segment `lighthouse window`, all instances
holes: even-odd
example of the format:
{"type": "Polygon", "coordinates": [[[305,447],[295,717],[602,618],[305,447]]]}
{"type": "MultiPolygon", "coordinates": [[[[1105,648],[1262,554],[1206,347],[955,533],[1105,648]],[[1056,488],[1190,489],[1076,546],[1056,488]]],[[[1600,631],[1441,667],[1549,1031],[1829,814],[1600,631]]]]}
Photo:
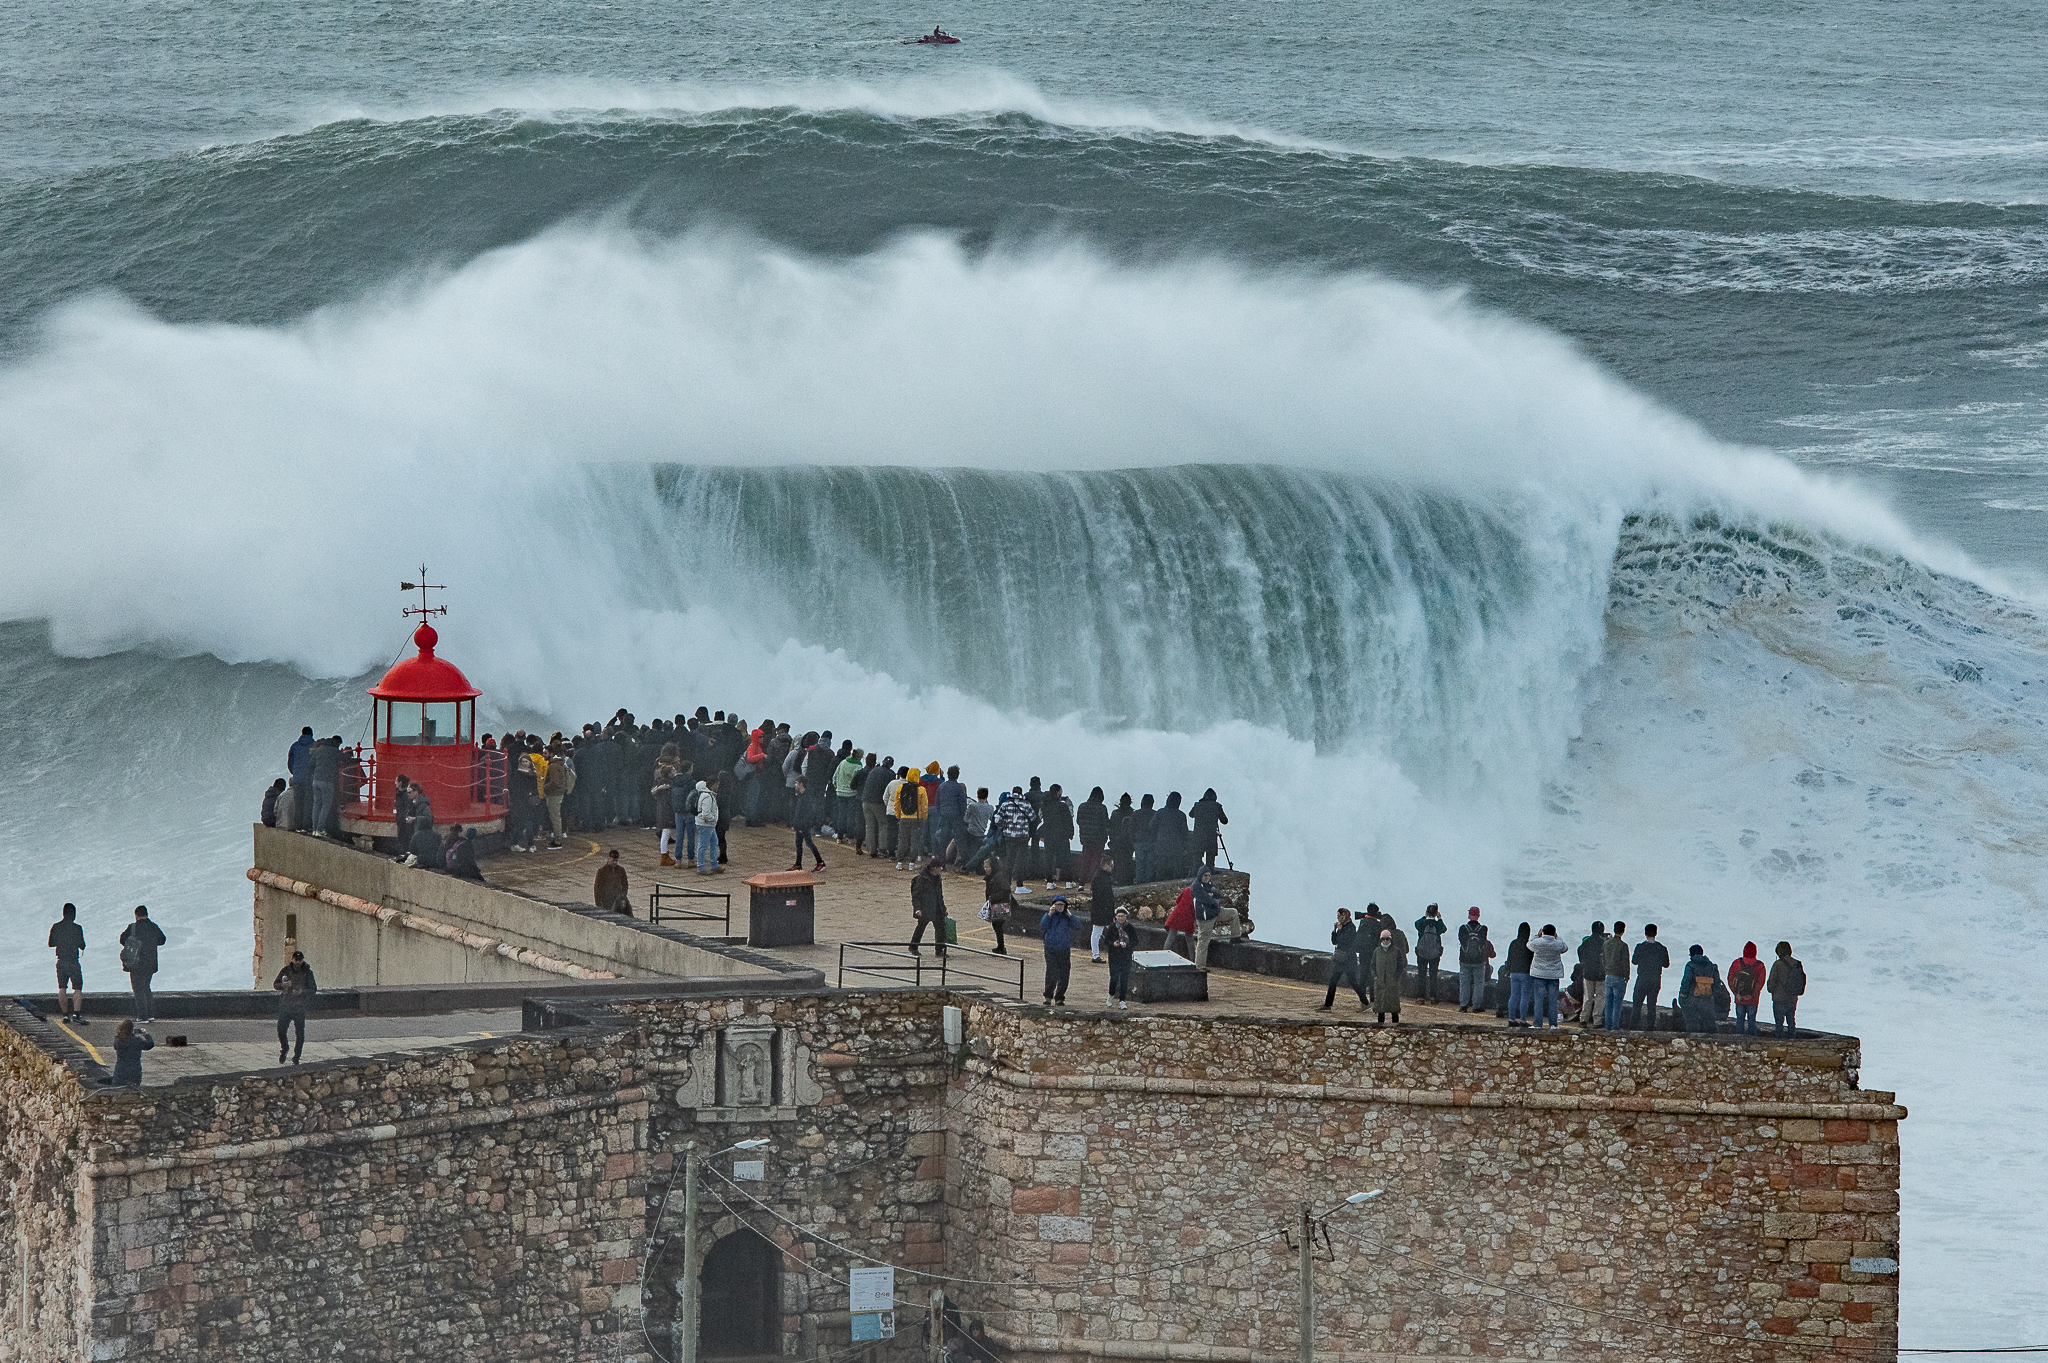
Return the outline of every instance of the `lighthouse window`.
{"type": "Polygon", "coordinates": [[[403,744],[453,744],[467,738],[461,731],[462,702],[422,702],[388,701],[387,741],[403,744]]]}

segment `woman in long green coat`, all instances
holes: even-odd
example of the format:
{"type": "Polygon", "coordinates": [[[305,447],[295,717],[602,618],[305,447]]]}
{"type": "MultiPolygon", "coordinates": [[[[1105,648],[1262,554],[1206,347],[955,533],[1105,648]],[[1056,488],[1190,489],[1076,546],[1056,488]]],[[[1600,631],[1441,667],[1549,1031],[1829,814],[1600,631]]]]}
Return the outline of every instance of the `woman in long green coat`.
{"type": "Polygon", "coordinates": [[[1396,947],[1392,930],[1382,929],[1379,947],[1373,954],[1372,977],[1372,1005],[1377,1014],[1379,1024],[1384,1024],[1390,1011],[1396,1024],[1400,1022],[1401,989],[1403,959],[1396,947]]]}

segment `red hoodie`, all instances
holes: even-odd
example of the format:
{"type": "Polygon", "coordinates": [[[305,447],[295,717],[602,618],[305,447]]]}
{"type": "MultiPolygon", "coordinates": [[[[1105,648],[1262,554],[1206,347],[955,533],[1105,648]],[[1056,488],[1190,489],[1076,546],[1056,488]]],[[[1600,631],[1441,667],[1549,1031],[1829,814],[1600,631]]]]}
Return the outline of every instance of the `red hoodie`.
{"type": "Polygon", "coordinates": [[[1165,930],[1193,934],[1196,929],[1193,901],[1192,885],[1183,889],[1164,923],[1165,930]]]}
{"type": "Polygon", "coordinates": [[[1733,1001],[1740,1006],[1753,1007],[1757,1005],[1767,979],[1767,973],[1758,956],[1758,948],[1754,942],[1747,942],[1744,948],[1743,956],[1730,965],[1726,978],[1733,1001]]]}

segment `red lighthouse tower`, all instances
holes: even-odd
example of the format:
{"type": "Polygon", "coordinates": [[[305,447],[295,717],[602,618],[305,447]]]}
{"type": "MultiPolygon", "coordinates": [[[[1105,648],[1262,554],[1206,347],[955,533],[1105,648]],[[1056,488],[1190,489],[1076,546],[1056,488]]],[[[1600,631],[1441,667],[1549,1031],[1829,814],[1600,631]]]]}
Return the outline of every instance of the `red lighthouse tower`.
{"type": "Polygon", "coordinates": [[[454,664],[435,654],[439,634],[424,617],[446,614],[446,607],[428,607],[426,592],[445,588],[426,582],[423,566],[420,583],[402,583],[403,591],[420,590],[422,605],[404,608],[403,615],[423,617],[413,636],[417,656],[397,662],[368,693],[372,698],[372,753],[366,757],[358,746],[368,780],[368,797],[345,807],[341,821],[345,833],[383,837],[396,836],[395,790],[401,775],[428,795],[436,826],[462,825],[482,833],[502,831],[507,805],[506,776],[503,754],[478,748],[474,703],[480,693],[454,664]]]}

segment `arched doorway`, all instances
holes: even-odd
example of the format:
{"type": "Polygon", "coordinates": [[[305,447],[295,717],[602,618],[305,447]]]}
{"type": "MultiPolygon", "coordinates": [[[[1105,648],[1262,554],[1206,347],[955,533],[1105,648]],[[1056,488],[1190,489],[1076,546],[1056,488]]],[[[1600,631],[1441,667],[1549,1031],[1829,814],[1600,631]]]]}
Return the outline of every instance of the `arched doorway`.
{"type": "Polygon", "coordinates": [[[706,1359],[781,1354],[780,1251],[772,1242],[750,1228],[738,1230],[718,1241],[706,1256],[701,1274],[699,1354],[706,1359]]]}

